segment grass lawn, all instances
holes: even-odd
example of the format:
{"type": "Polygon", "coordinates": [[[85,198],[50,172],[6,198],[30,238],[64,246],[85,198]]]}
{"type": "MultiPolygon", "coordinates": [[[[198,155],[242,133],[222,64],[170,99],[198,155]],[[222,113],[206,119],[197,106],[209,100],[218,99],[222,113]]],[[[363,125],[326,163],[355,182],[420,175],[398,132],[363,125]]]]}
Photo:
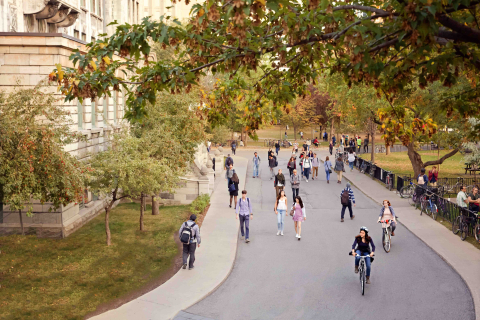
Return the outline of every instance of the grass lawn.
{"type": "Polygon", "coordinates": [[[41,239],[34,236],[15,236],[0,237],[0,282],[1,286],[0,319],[82,319],[87,314],[96,310],[97,306],[126,295],[156,279],[170,269],[178,250],[173,235],[190,214],[188,206],[160,207],[160,214],[155,216],[149,214],[151,207],[147,206],[145,217],[145,232],[139,232],[139,215],[140,205],[135,203],[125,203],[113,209],[110,216],[110,227],[112,234],[112,246],[107,247],[105,243],[104,214],[101,214],[66,239],[41,239]]]}
{"type": "MultiPolygon", "coordinates": [[[[393,152],[387,156],[384,154],[375,154],[375,161],[379,167],[387,170],[392,171],[396,174],[406,175],[410,174],[413,175],[413,168],[406,152],[393,152]]],[[[459,153],[445,160],[441,166],[440,164],[439,178],[446,177],[473,177],[473,175],[465,175],[464,167],[465,167],[463,155],[459,153]]],[[[423,162],[437,159],[438,155],[437,151],[420,151],[423,162]]],[[[362,154],[361,157],[367,160],[370,160],[370,154],[362,154]]],[[[440,150],[440,158],[449,151],[447,150],[440,150]]],[[[430,168],[431,167],[427,167],[427,173],[430,168]]]]}

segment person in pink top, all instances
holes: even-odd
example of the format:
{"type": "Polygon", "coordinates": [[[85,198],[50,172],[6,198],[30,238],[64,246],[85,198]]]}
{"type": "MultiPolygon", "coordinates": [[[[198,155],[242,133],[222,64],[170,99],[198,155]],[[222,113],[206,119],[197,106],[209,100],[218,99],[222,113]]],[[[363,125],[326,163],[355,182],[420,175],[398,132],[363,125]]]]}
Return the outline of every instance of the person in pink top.
{"type": "Polygon", "coordinates": [[[394,232],[396,228],[396,218],[395,213],[393,209],[389,200],[384,200],[383,203],[383,207],[382,207],[378,221],[379,223],[382,219],[383,221],[387,220],[391,220],[390,224],[392,229],[392,236],[395,236],[394,232]]]}
{"type": "Polygon", "coordinates": [[[294,212],[293,218],[294,222],[294,225],[296,233],[296,238],[301,239],[301,222],[306,220],[306,216],[305,209],[303,202],[300,196],[295,197],[294,212]]]}

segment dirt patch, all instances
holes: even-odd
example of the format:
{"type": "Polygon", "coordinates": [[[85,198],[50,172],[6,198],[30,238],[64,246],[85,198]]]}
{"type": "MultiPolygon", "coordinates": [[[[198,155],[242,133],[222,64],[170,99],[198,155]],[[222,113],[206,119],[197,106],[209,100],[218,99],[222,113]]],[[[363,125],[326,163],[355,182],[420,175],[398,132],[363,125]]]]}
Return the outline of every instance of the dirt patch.
{"type": "MultiPolygon", "coordinates": [[[[183,263],[182,256],[183,246],[179,239],[178,231],[174,233],[174,239],[178,249],[178,253],[175,257],[173,262],[170,268],[158,278],[147,284],[146,285],[119,298],[98,306],[96,310],[86,315],[84,319],[88,319],[95,316],[103,313],[117,308],[157,288],[163,284],[176,274],[181,268],[183,263]]],[[[201,226],[210,206],[209,204],[205,209],[197,218],[197,224],[201,226]]]]}

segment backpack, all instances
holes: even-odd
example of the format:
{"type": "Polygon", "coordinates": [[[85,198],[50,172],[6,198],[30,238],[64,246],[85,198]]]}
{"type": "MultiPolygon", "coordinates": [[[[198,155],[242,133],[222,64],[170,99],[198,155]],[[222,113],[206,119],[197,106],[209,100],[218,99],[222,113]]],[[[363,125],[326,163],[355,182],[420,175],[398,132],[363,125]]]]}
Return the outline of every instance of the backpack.
{"type": "Polygon", "coordinates": [[[422,185],[425,184],[424,177],[423,175],[419,175],[418,180],[418,184],[422,185]]]}
{"type": "Polygon", "coordinates": [[[193,225],[189,226],[186,221],[184,227],[184,228],[180,236],[180,241],[185,244],[189,244],[191,242],[193,233],[193,228],[196,224],[197,223],[193,223],[193,225]]]}
{"type": "Polygon", "coordinates": [[[278,165],[278,161],[276,157],[274,157],[275,161],[275,167],[279,166],[278,165]]]}
{"type": "Polygon", "coordinates": [[[344,205],[348,205],[349,201],[349,192],[348,190],[344,190],[342,193],[341,198],[341,204],[344,205]]]}
{"type": "Polygon", "coordinates": [[[233,166],[233,159],[230,157],[229,156],[226,160],[226,165],[228,166],[232,164],[233,166]]]}

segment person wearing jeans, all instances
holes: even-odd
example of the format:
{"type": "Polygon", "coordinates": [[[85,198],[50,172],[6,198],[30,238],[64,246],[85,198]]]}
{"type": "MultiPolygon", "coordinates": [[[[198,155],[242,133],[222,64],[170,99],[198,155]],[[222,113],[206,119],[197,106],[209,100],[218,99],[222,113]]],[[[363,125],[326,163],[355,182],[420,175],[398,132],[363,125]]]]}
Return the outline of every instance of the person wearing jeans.
{"type": "Polygon", "coordinates": [[[351,149],[348,155],[349,166],[351,170],[352,172],[353,170],[355,159],[355,154],[351,149]]]}
{"type": "Polygon", "coordinates": [[[256,151],[254,154],[254,156],[252,161],[253,165],[253,178],[258,178],[259,174],[259,168],[261,160],[256,151]]]}
{"type": "Polygon", "coordinates": [[[298,174],[297,173],[297,169],[293,170],[293,174],[291,177],[291,181],[293,197],[293,203],[295,203],[295,200],[296,198],[299,194],[300,178],[298,174]]]}
{"type": "Polygon", "coordinates": [[[241,240],[245,239],[246,243],[250,243],[249,236],[249,222],[253,217],[253,212],[252,205],[250,199],[246,197],[248,191],[244,190],[242,192],[242,197],[238,201],[236,208],[236,219],[240,219],[240,229],[242,237],[241,240]]]}
{"type": "Polygon", "coordinates": [[[347,188],[343,189],[340,195],[341,199],[342,197],[342,195],[345,191],[348,192],[348,201],[346,204],[342,203],[341,218],[341,222],[344,222],[344,216],[346,208],[350,209],[349,210],[350,218],[353,220],[355,216],[353,214],[352,207],[352,203],[353,201],[353,205],[356,206],[354,195],[350,183],[347,182],[346,187],[347,188]]]}
{"type": "Polygon", "coordinates": [[[329,157],[327,156],[325,161],[324,164],[326,176],[327,183],[329,183],[330,177],[330,173],[331,175],[330,171],[332,168],[332,164],[329,160],[329,157]]]}
{"type": "Polygon", "coordinates": [[[360,233],[355,238],[354,242],[352,246],[352,253],[355,258],[355,273],[359,273],[359,268],[360,256],[370,256],[365,258],[366,266],[366,283],[370,285],[371,263],[371,259],[374,255],[375,250],[375,246],[372,238],[368,234],[368,229],[362,226],[360,229],[360,233]],[[369,249],[371,245],[371,250],[369,249]]]}
{"type": "Polygon", "coordinates": [[[191,236],[190,243],[183,243],[183,269],[186,269],[188,257],[191,256],[188,262],[189,266],[189,270],[194,269],[195,255],[196,246],[200,247],[201,239],[199,226],[195,222],[197,218],[195,214],[192,214],[187,222],[183,223],[179,231],[179,235],[182,235],[183,230],[187,226],[191,228],[191,236]]]}
{"type": "Polygon", "coordinates": [[[270,173],[271,175],[270,180],[271,180],[275,177],[274,170],[274,169],[276,165],[276,161],[275,159],[271,154],[269,158],[269,163],[270,173]]]}
{"type": "Polygon", "coordinates": [[[277,236],[279,235],[283,236],[284,234],[284,221],[286,214],[286,213],[288,206],[287,202],[287,198],[285,194],[285,190],[281,190],[278,196],[277,197],[274,209],[277,216],[277,225],[278,229],[277,232],[277,236]]]}
{"type": "Polygon", "coordinates": [[[306,179],[306,182],[308,182],[308,180],[310,172],[312,165],[311,161],[307,153],[304,158],[302,162],[302,166],[304,171],[304,175],[306,179]]]}

